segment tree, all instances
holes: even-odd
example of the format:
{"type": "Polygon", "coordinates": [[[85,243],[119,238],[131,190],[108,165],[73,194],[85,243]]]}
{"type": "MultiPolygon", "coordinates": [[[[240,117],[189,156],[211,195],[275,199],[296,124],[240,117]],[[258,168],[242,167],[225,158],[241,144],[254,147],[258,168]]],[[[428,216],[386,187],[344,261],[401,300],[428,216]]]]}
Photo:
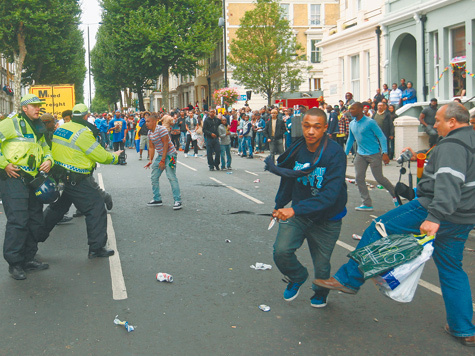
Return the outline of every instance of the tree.
{"type": "Polygon", "coordinates": [[[282,10],[278,2],[273,0],[257,0],[255,8],[246,12],[240,22],[240,27],[236,32],[237,38],[230,43],[230,54],[229,61],[233,67],[233,78],[240,84],[267,98],[269,106],[272,102],[272,98],[285,91],[292,91],[304,81],[303,72],[309,68],[303,66],[300,62],[306,60],[306,56],[302,52],[302,48],[297,42],[290,27],[288,20],[284,19],[282,10]]]}
{"type": "MultiPolygon", "coordinates": [[[[52,76],[59,74],[57,67],[65,68],[79,63],[81,54],[84,62],[84,53],[81,48],[77,49],[79,53],[69,64],[61,55],[61,49],[62,39],[77,40],[77,32],[75,37],[72,31],[78,26],[80,11],[79,0],[10,0],[4,1],[0,7],[0,50],[9,60],[13,60],[16,69],[14,81],[14,90],[15,94],[14,103],[15,109],[19,110],[20,98],[20,87],[23,72],[28,73],[26,79],[27,83],[31,83],[35,76],[41,80],[42,63],[51,64],[53,68],[50,72],[52,76]]],[[[75,75],[75,80],[81,75],[80,70],[75,75]]]]}
{"type": "MultiPolygon", "coordinates": [[[[120,76],[119,83],[122,88],[128,87],[134,90],[138,95],[140,109],[143,110],[143,90],[151,85],[153,80],[162,75],[163,79],[163,98],[166,106],[168,105],[169,73],[187,75],[192,75],[199,66],[198,61],[205,58],[211,54],[215,47],[220,35],[217,20],[220,13],[220,1],[198,0],[163,0],[159,2],[151,0],[138,1],[134,0],[103,0],[102,5],[104,9],[103,24],[99,30],[105,33],[104,37],[108,42],[110,51],[107,56],[96,56],[96,69],[100,60],[112,61],[116,76],[120,76]]],[[[113,79],[108,75],[109,80],[113,79]]]]}

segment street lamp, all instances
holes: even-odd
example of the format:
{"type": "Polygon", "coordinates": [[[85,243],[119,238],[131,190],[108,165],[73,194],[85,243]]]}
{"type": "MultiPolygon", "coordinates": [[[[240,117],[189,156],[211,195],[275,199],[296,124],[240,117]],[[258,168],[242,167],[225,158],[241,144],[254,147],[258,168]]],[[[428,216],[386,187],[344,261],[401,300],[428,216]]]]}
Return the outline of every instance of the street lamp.
{"type": "Polygon", "coordinates": [[[224,31],[224,41],[223,39],[224,45],[224,73],[225,87],[228,87],[227,70],[227,56],[226,39],[227,35],[226,30],[226,13],[225,0],[223,0],[223,17],[219,19],[218,25],[219,27],[223,27],[224,31]]]}

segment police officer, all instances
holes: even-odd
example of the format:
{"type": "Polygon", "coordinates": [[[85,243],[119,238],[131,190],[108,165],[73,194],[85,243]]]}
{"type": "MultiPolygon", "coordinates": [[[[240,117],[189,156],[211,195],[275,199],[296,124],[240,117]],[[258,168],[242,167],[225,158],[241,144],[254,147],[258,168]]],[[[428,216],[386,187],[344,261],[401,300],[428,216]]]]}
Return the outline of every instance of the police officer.
{"type": "Polygon", "coordinates": [[[53,160],[50,149],[45,141],[44,135],[46,131],[43,123],[39,118],[40,107],[43,103],[38,97],[32,94],[27,94],[21,100],[21,113],[17,114],[13,113],[6,119],[0,122],[0,139],[1,145],[0,166],[0,188],[7,220],[3,250],[5,259],[9,265],[9,272],[15,280],[26,280],[25,270],[43,270],[49,268],[48,264],[40,262],[34,258],[38,249],[37,246],[38,236],[43,226],[43,204],[35,197],[34,190],[28,185],[41,170],[48,173],[53,165],[53,160]]]}
{"type": "Polygon", "coordinates": [[[55,131],[53,138],[52,152],[55,160],[55,168],[54,173],[57,178],[64,183],[65,188],[57,202],[49,205],[45,212],[45,228],[42,240],[46,239],[53,228],[68,210],[72,204],[85,215],[86,220],[89,250],[88,258],[113,256],[114,251],[105,248],[107,240],[107,215],[104,203],[104,199],[94,185],[92,174],[97,162],[104,164],[118,164],[118,155],[123,151],[118,151],[112,154],[106,151],[96,140],[93,133],[95,126],[86,121],[89,115],[87,106],[83,104],[76,104],[73,109],[73,116],[71,121],[64,124],[55,131]]]}

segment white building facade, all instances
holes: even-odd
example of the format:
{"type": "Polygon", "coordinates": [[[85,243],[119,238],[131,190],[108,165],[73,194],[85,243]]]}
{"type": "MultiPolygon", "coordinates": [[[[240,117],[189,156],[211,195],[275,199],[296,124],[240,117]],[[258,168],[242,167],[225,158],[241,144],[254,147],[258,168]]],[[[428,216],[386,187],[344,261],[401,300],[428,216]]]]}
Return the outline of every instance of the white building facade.
{"type": "Polygon", "coordinates": [[[384,0],[361,0],[355,1],[341,0],[339,6],[340,17],[335,27],[328,29],[325,33],[322,40],[319,44],[323,54],[323,89],[325,102],[332,105],[338,104],[338,100],[344,100],[347,92],[352,93],[355,101],[364,101],[374,96],[377,88],[382,87],[381,63],[386,59],[382,56],[384,52],[384,40],[381,35],[380,23],[383,18],[384,0]]]}

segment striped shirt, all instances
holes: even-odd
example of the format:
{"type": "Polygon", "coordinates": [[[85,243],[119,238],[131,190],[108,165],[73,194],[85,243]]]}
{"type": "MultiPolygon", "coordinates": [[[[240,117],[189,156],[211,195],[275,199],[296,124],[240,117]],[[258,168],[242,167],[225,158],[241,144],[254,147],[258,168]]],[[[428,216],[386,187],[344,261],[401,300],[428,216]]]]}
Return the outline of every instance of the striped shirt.
{"type": "Polygon", "coordinates": [[[149,139],[153,144],[154,145],[158,155],[163,155],[163,143],[162,138],[166,136],[168,136],[168,148],[167,155],[171,154],[176,153],[176,150],[174,145],[169,135],[168,131],[165,127],[158,125],[157,125],[154,131],[149,130],[148,137],[149,139]]]}

